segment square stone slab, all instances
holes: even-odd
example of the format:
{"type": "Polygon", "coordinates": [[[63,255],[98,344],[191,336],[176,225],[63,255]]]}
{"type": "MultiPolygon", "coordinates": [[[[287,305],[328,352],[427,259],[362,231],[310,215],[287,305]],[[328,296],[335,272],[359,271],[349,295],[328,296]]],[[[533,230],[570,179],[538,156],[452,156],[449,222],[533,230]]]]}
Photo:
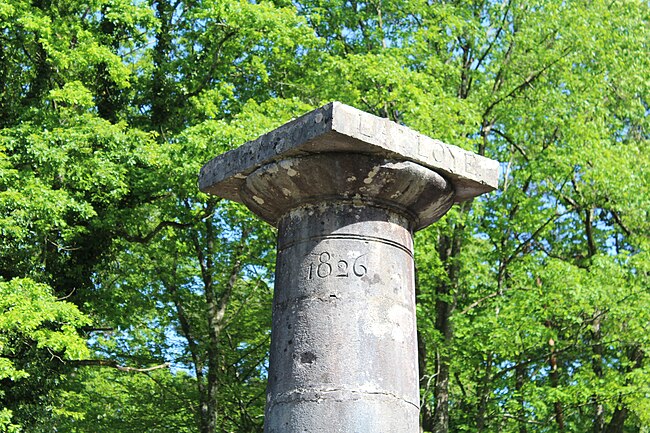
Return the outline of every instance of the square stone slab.
{"type": "Polygon", "coordinates": [[[248,175],[263,165],[286,158],[317,153],[335,152],[360,153],[374,155],[397,161],[411,161],[434,170],[451,182],[455,189],[455,202],[461,202],[498,188],[499,162],[425,136],[407,127],[362,111],[338,102],[332,102],[295,119],[264,135],[237,148],[220,155],[210,161],[201,169],[199,183],[201,191],[242,203],[239,192],[248,175]]]}

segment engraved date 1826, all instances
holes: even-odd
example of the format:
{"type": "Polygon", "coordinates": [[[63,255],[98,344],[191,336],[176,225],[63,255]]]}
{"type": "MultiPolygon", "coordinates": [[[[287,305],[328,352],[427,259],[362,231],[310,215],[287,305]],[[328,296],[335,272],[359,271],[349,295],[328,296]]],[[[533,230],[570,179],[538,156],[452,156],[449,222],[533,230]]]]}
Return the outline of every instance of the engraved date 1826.
{"type": "Polygon", "coordinates": [[[310,254],[315,257],[307,265],[307,279],[334,277],[345,278],[354,276],[361,277],[365,275],[368,270],[361,259],[368,254],[362,254],[353,259],[336,259],[330,252],[324,251],[323,252],[310,254]]]}

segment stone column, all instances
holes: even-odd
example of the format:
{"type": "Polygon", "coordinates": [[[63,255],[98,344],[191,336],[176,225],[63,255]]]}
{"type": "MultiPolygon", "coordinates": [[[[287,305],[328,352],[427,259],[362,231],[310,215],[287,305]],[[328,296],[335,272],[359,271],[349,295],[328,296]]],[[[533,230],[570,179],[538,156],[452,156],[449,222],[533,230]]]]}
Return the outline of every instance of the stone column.
{"type": "Polygon", "coordinates": [[[265,428],[265,433],[369,433],[415,433],[419,431],[419,394],[412,233],[439,219],[456,201],[469,198],[496,187],[498,163],[428,138],[402,126],[333,102],[210,162],[202,170],[200,184],[202,190],[245,203],[254,213],[278,228],[278,245],[265,428]]]}

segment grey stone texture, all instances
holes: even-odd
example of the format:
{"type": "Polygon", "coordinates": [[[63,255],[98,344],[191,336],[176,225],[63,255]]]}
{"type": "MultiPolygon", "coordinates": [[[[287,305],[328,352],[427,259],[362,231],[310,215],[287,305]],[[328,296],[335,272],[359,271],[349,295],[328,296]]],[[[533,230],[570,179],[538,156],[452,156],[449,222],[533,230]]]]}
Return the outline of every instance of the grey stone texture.
{"type": "Polygon", "coordinates": [[[203,167],[200,175],[199,186],[202,191],[215,194],[241,203],[240,190],[247,176],[258,168],[270,162],[298,156],[328,152],[347,152],[382,156],[389,159],[413,162],[436,171],[453,183],[455,190],[455,200],[459,202],[496,189],[498,181],[498,162],[430,138],[402,125],[361,111],[339,102],[332,102],[284,125],[240,147],[215,158],[203,167]]]}
{"type": "Polygon", "coordinates": [[[265,427],[265,433],[415,433],[419,431],[419,396],[412,233],[438,220],[455,202],[465,200],[496,188],[499,163],[421,135],[405,127],[335,102],[320,108],[230,152],[211,160],[201,171],[200,184],[201,190],[243,203],[264,220],[279,228],[265,427]]]}
{"type": "Polygon", "coordinates": [[[409,218],[388,208],[360,206],[350,203],[327,203],[300,207],[291,211],[281,219],[277,263],[266,418],[266,433],[305,432],[418,432],[419,407],[413,254],[409,218]]]}

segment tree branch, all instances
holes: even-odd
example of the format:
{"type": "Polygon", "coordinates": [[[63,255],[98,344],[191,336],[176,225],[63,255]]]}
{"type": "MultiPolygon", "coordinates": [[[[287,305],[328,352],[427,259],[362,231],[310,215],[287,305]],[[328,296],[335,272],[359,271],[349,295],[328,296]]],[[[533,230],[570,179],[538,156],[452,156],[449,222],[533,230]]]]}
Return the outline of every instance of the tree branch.
{"type": "Polygon", "coordinates": [[[495,36],[485,51],[478,60],[475,69],[478,70],[482,63],[488,55],[499,38],[502,31],[503,31],[505,24],[512,2],[512,0],[510,0],[507,5],[499,28],[495,36]]]}
{"type": "Polygon", "coordinates": [[[596,243],[594,238],[593,227],[593,209],[589,208],[584,210],[585,217],[584,219],[585,229],[587,240],[587,245],[589,257],[593,257],[597,252],[597,248],[596,243]]]}
{"type": "Polygon", "coordinates": [[[227,307],[239,275],[243,263],[241,257],[245,248],[245,242],[250,233],[248,230],[244,230],[240,239],[239,244],[233,255],[236,258],[232,268],[224,291],[218,302],[215,319],[220,331],[223,327],[224,323],[223,323],[227,307]]]}
{"type": "Polygon", "coordinates": [[[188,98],[196,96],[200,94],[210,83],[213,78],[219,64],[218,60],[221,54],[226,43],[231,39],[238,34],[238,30],[229,30],[225,35],[219,42],[216,47],[214,54],[211,56],[212,58],[211,66],[209,70],[201,81],[194,90],[185,94],[185,97],[188,98]]]}
{"type": "Polygon", "coordinates": [[[552,222],[564,215],[565,214],[559,214],[555,213],[543,224],[534,231],[529,238],[519,244],[519,245],[507,259],[505,263],[510,263],[526,246],[533,242],[537,240],[537,236],[552,222]]]}
{"type": "Polygon", "coordinates": [[[150,232],[146,236],[138,235],[133,235],[123,232],[122,237],[129,242],[142,243],[147,243],[153,239],[160,231],[167,227],[172,227],[180,229],[187,228],[193,225],[197,221],[203,220],[211,215],[214,208],[214,206],[209,206],[204,212],[199,215],[197,215],[195,220],[191,222],[185,223],[174,221],[162,221],[150,232]]]}
{"type": "Polygon", "coordinates": [[[626,226],[621,219],[617,212],[611,209],[609,210],[613,217],[616,222],[619,226],[625,233],[627,236],[631,236],[631,232],[626,226]]]}
{"type": "Polygon", "coordinates": [[[461,311],[460,310],[460,314],[465,314],[471,310],[472,309],[478,306],[483,302],[487,300],[503,294],[506,291],[511,290],[511,288],[505,288],[507,289],[502,289],[494,292],[479,299],[471,304],[461,311]]]}
{"type": "Polygon", "coordinates": [[[146,236],[124,234],[123,237],[126,240],[130,242],[141,243],[147,243],[157,235],[163,229],[167,227],[186,228],[192,225],[192,223],[181,223],[174,221],[162,221],[150,232],[146,236]]]}
{"type": "Polygon", "coordinates": [[[99,327],[85,326],[81,328],[81,331],[85,333],[100,332],[110,332],[114,331],[114,327],[99,327]]]}
{"type": "Polygon", "coordinates": [[[526,153],[523,148],[520,147],[510,136],[496,128],[492,128],[491,130],[504,139],[518,151],[524,158],[526,162],[529,162],[529,159],[526,153]]]}
{"type": "Polygon", "coordinates": [[[70,363],[75,366],[96,366],[114,368],[120,371],[127,372],[144,373],[160,369],[168,368],[171,364],[166,363],[144,368],[139,368],[120,365],[117,361],[111,360],[105,360],[97,359],[95,360],[77,360],[67,361],[65,362],[70,363]]]}
{"type": "Polygon", "coordinates": [[[515,96],[519,92],[529,86],[546,71],[549,69],[565,57],[571,52],[571,48],[567,48],[560,56],[539,70],[531,73],[525,78],[523,82],[518,85],[505,95],[497,99],[491,104],[486,109],[483,117],[487,117],[488,114],[500,103],[509,98],[515,96]]]}

